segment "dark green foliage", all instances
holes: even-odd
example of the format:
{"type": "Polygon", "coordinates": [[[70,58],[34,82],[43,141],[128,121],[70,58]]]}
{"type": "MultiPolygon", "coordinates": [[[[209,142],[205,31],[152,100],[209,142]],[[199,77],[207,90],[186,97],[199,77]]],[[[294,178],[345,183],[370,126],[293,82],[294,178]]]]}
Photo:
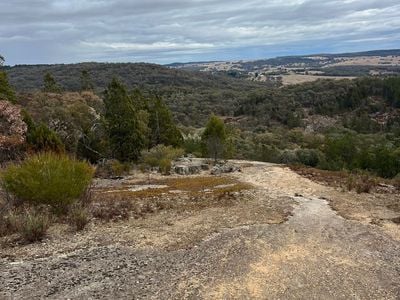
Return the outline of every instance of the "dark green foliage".
{"type": "Polygon", "coordinates": [[[124,162],[137,160],[141,151],[146,145],[146,138],[138,118],[138,113],[131,98],[122,84],[115,79],[113,79],[104,94],[105,116],[107,132],[109,138],[112,157],[124,162]]]}
{"type": "Polygon", "coordinates": [[[30,115],[37,124],[43,123],[57,134],[65,146],[66,150],[71,153],[77,153],[78,144],[80,139],[86,134],[93,134],[98,135],[101,121],[100,115],[103,110],[103,101],[91,92],[73,93],[68,92],[60,93],[48,93],[38,92],[33,94],[24,94],[19,97],[18,102],[30,115]]]}
{"type": "Polygon", "coordinates": [[[35,151],[35,152],[48,151],[58,152],[59,153],[64,151],[64,145],[61,140],[55,132],[47,127],[44,123],[40,122],[39,123],[35,123],[26,111],[23,111],[23,120],[27,125],[26,142],[29,149],[35,151]]]}
{"type": "Polygon", "coordinates": [[[181,133],[175,124],[171,113],[169,109],[164,102],[159,96],[149,100],[148,107],[149,117],[150,137],[149,139],[150,143],[150,147],[160,144],[169,145],[177,147],[182,145],[183,138],[181,133]]]}
{"type": "Polygon", "coordinates": [[[386,128],[377,122],[376,118],[384,114],[388,114],[389,118],[384,126],[392,126],[397,115],[390,112],[400,106],[400,77],[392,77],[387,79],[371,78],[363,78],[351,81],[347,80],[334,81],[330,80],[319,80],[315,82],[300,85],[288,86],[278,90],[274,89],[260,93],[253,93],[249,95],[246,101],[241,102],[235,113],[236,117],[244,115],[251,117],[247,124],[242,124],[253,128],[258,125],[277,126],[285,125],[290,128],[298,127],[303,125],[302,119],[308,115],[321,115],[333,117],[342,116],[343,120],[343,125],[360,133],[373,133],[386,128]]]}
{"type": "Polygon", "coordinates": [[[388,101],[391,106],[398,108],[400,108],[400,77],[394,77],[384,80],[383,85],[383,92],[384,98],[388,101]]]}
{"type": "Polygon", "coordinates": [[[88,160],[92,163],[97,163],[99,160],[108,156],[109,148],[108,139],[103,124],[99,124],[90,130],[86,130],[82,132],[80,139],[78,141],[77,151],[76,152],[78,157],[88,160]]]}
{"type": "MultiPolygon", "coordinates": [[[[84,84],[89,74],[93,75],[93,88],[97,92],[104,88],[110,77],[117,76],[130,88],[137,89],[131,95],[117,96],[128,101],[115,101],[123,105],[108,105],[108,115],[103,113],[102,103],[91,106],[96,112],[94,118],[68,132],[67,137],[79,138],[77,154],[81,157],[85,157],[94,162],[105,157],[122,157],[126,160],[136,159],[141,149],[154,146],[159,143],[178,146],[182,141],[173,119],[181,126],[202,126],[211,112],[231,118],[224,118],[234,129],[223,147],[211,139],[206,142],[204,136],[201,144],[203,153],[215,152],[206,146],[217,145],[219,156],[229,155],[234,157],[279,162],[298,163],[330,169],[363,169],[390,178],[398,171],[397,150],[400,146],[400,116],[399,103],[400,77],[377,78],[367,77],[354,80],[319,80],[315,82],[283,87],[278,89],[266,83],[256,83],[234,78],[240,78],[241,74],[218,72],[212,75],[204,72],[188,72],[147,64],[89,64],[41,66],[22,66],[7,68],[12,83],[24,90],[31,90],[38,87],[39,75],[49,71],[69,90],[87,89],[90,84],[84,84]],[[98,130],[99,116],[105,116],[106,126],[103,134],[98,130]],[[124,123],[120,128],[112,127],[107,125],[124,123]],[[116,118],[110,123],[110,110],[116,118]],[[230,145],[235,145],[235,151],[230,151],[230,145]],[[119,146],[123,146],[120,151],[115,151],[119,146]],[[130,126],[135,129],[124,130],[130,126]],[[172,115],[166,107],[171,108],[172,115]]],[[[75,111],[76,118],[69,120],[62,118],[63,122],[51,122],[70,113],[50,114],[44,121],[49,127],[56,123],[59,128],[52,127],[67,145],[75,145],[75,142],[68,142],[59,129],[70,124],[78,124],[80,120],[90,120],[77,113],[83,110],[78,107],[75,111]]],[[[368,74],[370,67],[344,67],[323,69],[327,72],[340,71],[349,75],[353,72],[368,74]]],[[[183,145],[187,152],[198,153],[200,142],[187,133],[183,145]]],[[[269,61],[277,64],[299,61],[311,66],[315,60],[305,58],[287,57],[269,61]]],[[[39,101],[32,102],[27,99],[24,107],[48,107],[39,101]]],[[[32,115],[36,121],[42,121],[40,117],[46,114],[47,109],[32,115]]],[[[250,62],[242,64],[250,70],[260,62],[250,62]]],[[[66,149],[75,153],[76,146],[66,149]]],[[[58,102],[53,107],[61,107],[58,102]]],[[[198,132],[195,128],[191,133],[198,132]]],[[[63,98],[60,103],[66,103],[63,98]]]]}
{"type": "Polygon", "coordinates": [[[5,72],[1,71],[0,72],[0,100],[7,100],[13,103],[15,103],[16,99],[14,91],[11,87],[8,81],[7,75],[5,72]]]}
{"type": "Polygon", "coordinates": [[[61,88],[57,83],[53,76],[49,73],[46,73],[43,78],[43,91],[47,93],[57,93],[61,92],[61,88]]]}
{"type": "Polygon", "coordinates": [[[184,139],[183,145],[183,149],[184,149],[186,153],[188,153],[192,154],[196,156],[200,156],[202,152],[202,146],[201,139],[197,137],[188,137],[184,139]]]}
{"type": "Polygon", "coordinates": [[[373,137],[350,134],[344,134],[346,135],[333,136],[328,138],[325,144],[324,152],[326,156],[326,165],[323,165],[324,168],[336,170],[345,168],[350,170],[355,169],[363,169],[373,172],[382,177],[391,178],[400,172],[400,148],[393,145],[383,137],[373,137]]]}
{"type": "Polygon", "coordinates": [[[314,149],[300,149],[296,151],[296,155],[298,159],[299,163],[300,163],[307,166],[313,167],[317,167],[321,161],[322,159],[322,153],[314,149]]]}
{"type": "Polygon", "coordinates": [[[81,91],[90,91],[94,89],[94,86],[92,81],[88,70],[82,70],[80,78],[81,87],[81,91]]]}
{"type": "Polygon", "coordinates": [[[203,154],[208,156],[212,158],[216,161],[218,158],[222,157],[226,149],[227,137],[224,121],[212,114],[209,119],[205,129],[202,135],[203,150],[203,154]]]}
{"type": "Polygon", "coordinates": [[[145,96],[157,94],[162,97],[172,112],[175,120],[182,125],[203,126],[212,112],[221,115],[232,115],[237,104],[246,98],[247,94],[252,91],[262,91],[272,87],[271,83],[259,83],[234,78],[223,75],[214,75],[203,72],[191,72],[173,69],[158,65],[138,63],[115,63],[111,64],[103,63],[83,63],[68,65],[37,65],[33,66],[21,65],[6,69],[11,83],[19,92],[31,92],[42,88],[42,75],[48,72],[53,75],[66,91],[81,91],[81,74],[84,69],[90,74],[95,92],[100,93],[106,88],[111,78],[118,78],[129,89],[138,88],[145,96]]]}
{"type": "Polygon", "coordinates": [[[338,137],[328,137],[326,141],[325,146],[324,152],[326,156],[326,160],[332,164],[330,168],[340,170],[338,169],[346,168],[353,169],[354,165],[356,153],[355,151],[356,147],[356,141],[354,136],[350,134],[346,134],[338,137]]]}

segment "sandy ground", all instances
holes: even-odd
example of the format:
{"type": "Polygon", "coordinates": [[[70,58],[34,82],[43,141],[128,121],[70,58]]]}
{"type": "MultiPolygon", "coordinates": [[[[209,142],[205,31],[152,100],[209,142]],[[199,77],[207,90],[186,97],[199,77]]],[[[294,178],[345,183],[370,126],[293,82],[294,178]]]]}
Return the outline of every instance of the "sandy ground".
{"type": "Polygon", "coordinates": [[[310,75],[294,74],[291,74],[287,75],[281,75],[282,79],[282,82],[283,86],[289,85],[300,84],[308,82],[313,82],[318,80],[321,79],[340,80],[347,79],[351,80],[356,78],[357,77],[345,76],[330,76],[310,75]]]}
{"type": "Polygon", "coordinates": [[[392,201],[399,201],[398,195],[354,194],[313,182],[284,167],[265,163],[254,163],[235,161],[242,166],[242,172],[231,175],[242,181],[251,184],[255,187],[229,206],[218,206],[192,211],[165,211],[143,219],[93,226],[78,234],[66,234],[37,244],[4,249],[0,259],[0,299],[116,299],[120,298],[135,299],[400,299],[400,228],[390,220],[400,216],[398,210],[392,210],[387,198],[394,197],[392,201]]]}
{"type": "Polygon", "coordinates": [[[328,65],[326,65],[330,67],[335,66],[349,66],[353,65],[364,66],[396,66],[400,65],[400,57],[398,56],[388,56],[384,57],[376,56],[362,56],[358,57],[343,57],[335,59],[337,62],[328,65]]]}

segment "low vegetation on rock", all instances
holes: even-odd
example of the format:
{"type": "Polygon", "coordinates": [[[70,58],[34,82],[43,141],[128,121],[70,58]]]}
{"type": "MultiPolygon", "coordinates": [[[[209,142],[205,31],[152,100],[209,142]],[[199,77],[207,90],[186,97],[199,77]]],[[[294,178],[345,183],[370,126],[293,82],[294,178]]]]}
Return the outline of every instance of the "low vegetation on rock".
{"type": "Polygon", "coordinates": [[[36,205],[49,205],[56,210],[63,210],[77,201],[89,186],[94,172],[92,167],[84,162],[80,162],[70,158],[66,155],[60,154],[54,154],[49,152],[34,155],[28,158],[21,163],[8,166],[6,170],[2,173],[3,188],[10,193],[16,198],[16,202],[28,203],[36,205]]]}

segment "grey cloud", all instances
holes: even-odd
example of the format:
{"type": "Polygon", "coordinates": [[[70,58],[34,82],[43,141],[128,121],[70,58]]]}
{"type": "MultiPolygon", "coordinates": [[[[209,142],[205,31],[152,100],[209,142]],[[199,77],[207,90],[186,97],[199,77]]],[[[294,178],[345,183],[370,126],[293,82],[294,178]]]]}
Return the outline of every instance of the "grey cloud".
{"type": "Polygon", "coordinates": [[[273,55],[272,48],[277,54],[291,48],[292,54],[303,51],[318,52],[323,44],[325,52],[355,49],[359,50],[386,47],[396,48],[400,46],[399,34],[400,28],[400,3],[396,0],[289,0],[283,1],[267,0],[146,0],[13,0],[0,5],[0,51],[10,64],[21,63],[37,63],[74,62],[92,60],[123,61],[143,61],[166,62],[185,60],[219,59],[225,55],[227,59],[239,57],[245,59],[265,55],[273,55]]]}

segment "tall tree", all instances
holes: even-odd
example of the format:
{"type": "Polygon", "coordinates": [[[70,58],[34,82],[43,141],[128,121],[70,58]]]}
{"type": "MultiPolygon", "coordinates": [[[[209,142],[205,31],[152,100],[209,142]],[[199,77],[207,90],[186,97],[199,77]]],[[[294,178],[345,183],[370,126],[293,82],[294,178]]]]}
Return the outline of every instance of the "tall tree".
{"type": "Polygon", "coordinates": [[[202,135],[203,150],[204,154],[208,154],[208,156],[212,157],[216,161],[223,155],[226,147],[227,140],[227,136],[224,122],[221,119],[214,115],[212,115],[209,119],[205,129],[202,135]]]}
{"type": "Polygon", "coordinates": [[[27,124],[26,138],[26,142],[29,149],[36,152],[45,151],[51,151],[60,153],[65,150],[64,146],[59,136],[44,123],[42,122],[36,123],[29,114],[28,112],[23,110],[22,113],[23,121],[27,124]]]}
{"type": "Polygon", "coordinates": [[[84,70],[81,72],[80,81],[81,87],[81,91],[88,91],[93,90],[93,84],[89,73],[88,70],[84,70]]]}
{"type": "Polygon", "coordinates": [[[10,102],[15,103],[16,102],[16,98],[14,90],[13,90],[8,81],[7,75],[5,72],[1,71],[0,72],[0,100],[6,100],[10,102]]]}
{"type": "Polygon", "coordinates": [[[180,131],[177,127],[175,123],[171,112],[163,100],[159,96],[149,100],[149,105],[148,110],[150,114],[149,118],[150,136],[150,147],[160,144],[175,146],[179,146],[183,144],[183,139],[182,135],[180,131]]]}
{"type": "MultiPolygon", "coordinates": [[[[11,87],[8,81],[7,75],[5,71],[0,71],[0,100],[6,100],[10,102],[15,103],[16,102],[16,98],[14,90],[11,87]]],[[[5,61],[4,57],[0,54],[0,67],[3,66],[3,65],[5,61]]]]}
{"type": "Polygon", "coordinates": [[[44,76],[43,81],[43,90],[44,92],[53,93],[57,93],[61,92],[61,89],[54,78],[50,73],[46,73],[44,76]]]}
{"type": "Polygon", "coordinates": [[[146,146],[146,140],[145,135],[142,130],[142,127],[132,100],[129,96],[124,86],[114,78],[105,92],[104,102],[105,106],[105,121],[111,149],[113,157],[121,161],[128,161],[137,160],[141,151],[146,146]]]}

